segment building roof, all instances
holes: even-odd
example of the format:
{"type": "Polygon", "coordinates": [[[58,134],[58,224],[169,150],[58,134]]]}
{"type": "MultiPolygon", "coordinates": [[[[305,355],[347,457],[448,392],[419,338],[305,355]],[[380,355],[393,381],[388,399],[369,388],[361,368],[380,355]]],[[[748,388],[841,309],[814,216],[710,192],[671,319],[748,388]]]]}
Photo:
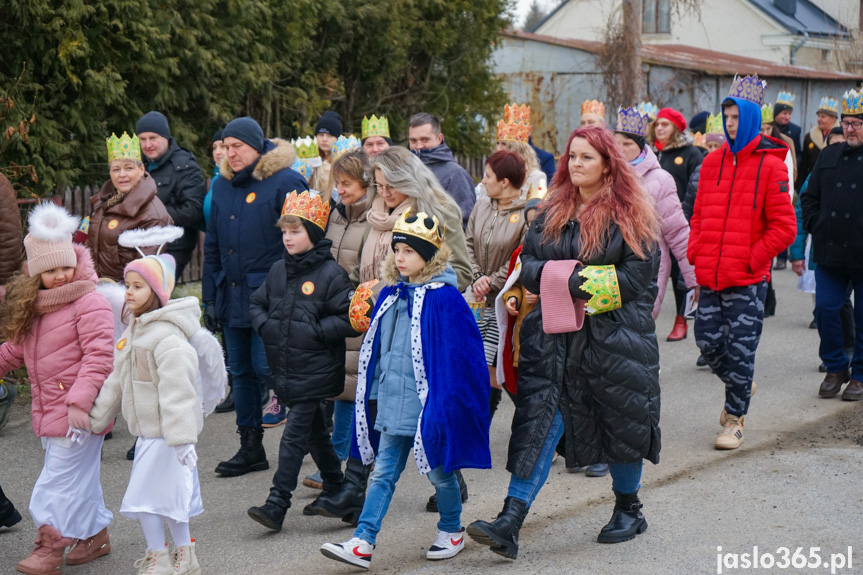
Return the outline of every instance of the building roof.
{"type": "MultiPolygon", "coordinates": [[[[793,65],[786,65],[683,45],[642,44],[642,58],[644,63],[705,73],[709,75],[732,76],[736,74],[751,74],[755,73],[764,78],[792,78],[830,80],[857,81],[863,80],[863,76],[840,72],[828,71],[793,65]]],[[[599,42],[575,39],[564,39],[521,31],[509,30],[503,33],[504,37],[527,40],[582,50],[595,54],[600,54],[603,44],[599,42]]]]}
{"type": "Polygon", "coordinates": [[[778,6],[775,0],[747,0],[770,17],[792,34],[798,34],[807,33],[811,36],[822,37],[837,37],[846,38],[850,36],[847,29],[809,0],[786,0],[782,3],[786,4],[794,11],[792,16],[778,6]]]}

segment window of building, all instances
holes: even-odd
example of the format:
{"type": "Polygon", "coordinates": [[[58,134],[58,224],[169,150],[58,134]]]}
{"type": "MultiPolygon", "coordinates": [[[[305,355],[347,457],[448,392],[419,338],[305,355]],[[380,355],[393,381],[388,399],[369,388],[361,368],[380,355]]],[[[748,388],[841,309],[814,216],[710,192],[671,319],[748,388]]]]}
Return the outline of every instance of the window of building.
{"type": "Polygon", "coordinates": [[[670,33],[670,4],[671,0],[643,0],[643,34],[665,34],[670,33]]]}

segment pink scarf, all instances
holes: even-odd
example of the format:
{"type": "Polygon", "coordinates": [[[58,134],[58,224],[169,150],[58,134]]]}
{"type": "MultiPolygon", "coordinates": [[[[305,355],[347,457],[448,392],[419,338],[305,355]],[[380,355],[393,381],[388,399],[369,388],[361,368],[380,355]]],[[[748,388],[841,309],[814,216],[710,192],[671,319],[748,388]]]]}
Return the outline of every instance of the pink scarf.
{"type": "Polygon", "coordinates": [[[49,289],[39,289],[36,300],[34,304],[35,315],[45,315],[59,310],[87,294],[95,290],[96,284],[90,280],[78,280],[57,288],[49,289]]]}
{"type": "Polygon", "coordinates": [[[575,268],[580,262],[573,260],[554,260],[546,262],[543,268],[540,285],[543,331],[550,334],[565,333],[580,330],[583,326],[585,311],[585,300],[573,298],[569,290],[569,280],[575,268]]]}
{"type": "Polygon", "coordinates": [[[410,206],[410,198],[407,198],[390,213],[382,196],[376,196],[367,214],[367,220],[371,225],[371,229],[363,247],[360,269],[360,283],[364,283],[373,279],[379,278],[379,267],[389,254],[391,250],[392,230],[397,220],[410,206]]]}

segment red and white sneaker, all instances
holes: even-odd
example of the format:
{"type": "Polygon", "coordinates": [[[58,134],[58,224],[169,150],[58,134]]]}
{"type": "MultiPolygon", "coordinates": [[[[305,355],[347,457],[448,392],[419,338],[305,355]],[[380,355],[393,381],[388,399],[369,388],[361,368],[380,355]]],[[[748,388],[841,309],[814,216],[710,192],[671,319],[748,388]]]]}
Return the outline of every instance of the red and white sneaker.
{"type": "Polygon", "coordinates": [[[464,527],[459,532],[453,533],[438,531],[436,541],[429,549],[427,553],[427,559],[432,560],[439,560],[451,558],[464,549],[464,527]]]}
{"type": "Polygon", "coordinates": [[[320,549],[323,555],[329,558],[362,568],[367,570],[369,569],[373,551],[375,546],[361,539],[355,537],[346,542],[337,544],[329,543],[322,545],[320,549]]]}

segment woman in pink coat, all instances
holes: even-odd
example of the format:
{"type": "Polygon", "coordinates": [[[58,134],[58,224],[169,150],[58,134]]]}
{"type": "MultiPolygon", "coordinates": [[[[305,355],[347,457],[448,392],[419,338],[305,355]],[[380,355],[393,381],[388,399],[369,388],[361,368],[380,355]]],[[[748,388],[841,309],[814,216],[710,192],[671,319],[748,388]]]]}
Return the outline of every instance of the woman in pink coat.
{"type": "Polygon", "coordinates": [[[9,283],[0,327],[6,342],[0,346],[0,375],[26,365],[32,389],[32,425],[45,450],[44,466],[32,493],[29,511],[38,528],[35,550],[17,565],[17,571],[31,575],[60,573],[65,547],[78,543],[65,559],[70,566],[82,564],[111,551],[106,528],[113,518],[104,505],[100,480],[100,458],[103,435],[90,435],[88,414],[103,383],[112,370],[114,342],[114,319],[112,310],[106,299],[95,291],[97,278],[91,257],[86,248],[71,242],[79,221],[57,205],[43,204],[34,209],[29,218],[29,233],[24,240],[27,258],[23,271],[15,275],[9,283]]]}
{"type": "Polygon", "coordinates": [[[657,282],[658,292],[653,311],[654,320],[659,314],[671,271],[671,259],[672,255],[677,261],[688,290],[697,287],[694,269],[687,259],[686,254],[689,236],[689,225],[683,213],[674,178],[667,172],[661,168],[655,154],[646,143],[646,136],[649,120],[647,116],[639,114],[635,108],[623,108],[618,113],[618,119],[615,134],[616,138],[623,150],[624,155],[644,182],[645,187],[654,201],[661,227],[661,235],[659,239],[661,250],[661,259],[657,282]]]}

